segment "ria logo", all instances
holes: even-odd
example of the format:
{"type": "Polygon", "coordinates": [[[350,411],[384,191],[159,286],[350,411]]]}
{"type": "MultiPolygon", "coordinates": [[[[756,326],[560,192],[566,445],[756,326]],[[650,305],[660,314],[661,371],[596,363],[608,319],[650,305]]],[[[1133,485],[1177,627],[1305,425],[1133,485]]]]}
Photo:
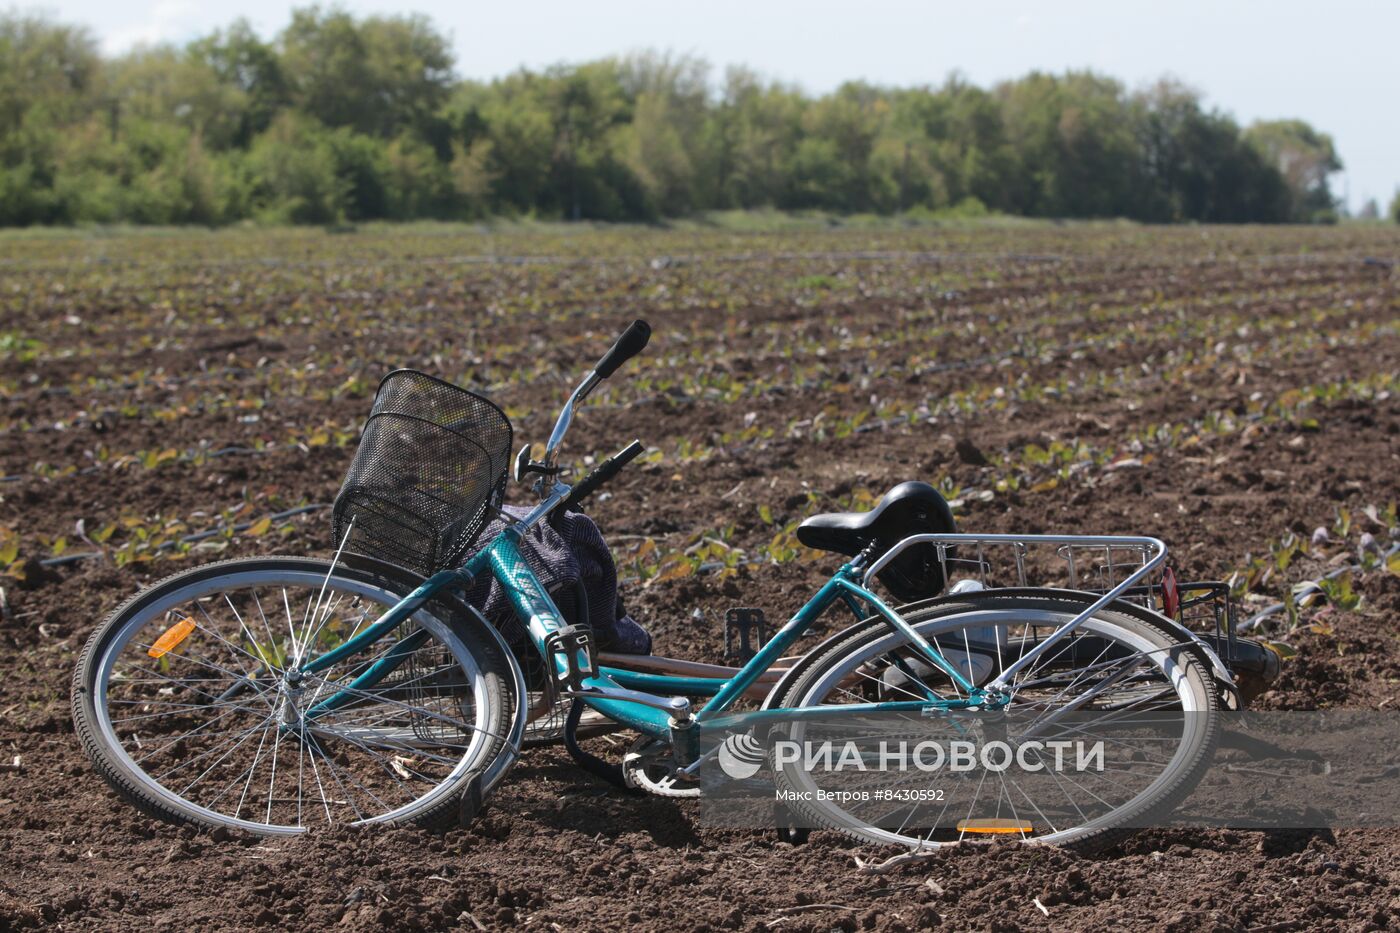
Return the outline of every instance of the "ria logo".
{"type": "Polygon", "coordinates": [[[765,750],[760,742],[748,734],[730,734],[719,748],[717,756],[719,765],[722,771],[731,778],[741,780],[753,777],[763,765],[766,758],[765,750]]]}

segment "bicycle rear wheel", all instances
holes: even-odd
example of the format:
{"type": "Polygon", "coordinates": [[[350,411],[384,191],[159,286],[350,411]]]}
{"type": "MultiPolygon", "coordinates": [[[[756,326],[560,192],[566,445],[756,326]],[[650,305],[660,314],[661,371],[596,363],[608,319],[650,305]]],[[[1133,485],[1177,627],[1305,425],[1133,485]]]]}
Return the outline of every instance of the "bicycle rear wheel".
{"type": "Polygon", "coordinates": [[[432,601],[395,630],[360,652],[326,669],[298,676],[299,662],[325,653],[368,626],[413,587],[383,573],[315,560],[276,557],[223,562],[178,574],[141,592],[112,615],[84,647],[74,679],[73,706],[76,730],[98,771],[124,797],[159,818],[268,834],[285,834],[341,824],[412,823],[437,828],[458,822],[479,791],[479,776],[505,751],[515,709],[510,664],[490,638],[454,620],[442,604],[432,601]]]}
{"type": "MultiPolygon", "coordinates": [[[[1086,852],[1102,849],[1169,813],[1199,780],[1211,759],[1217,738],[1219,694],[1195,646],[1147,612],[1101,610],[1014,677],[1012,701],[1004,711],[980,710],[946,716],[893,716],[872,722],[795,723],[784,727],[789,740],[807,744],[855,738],[862,762],[887,764],[873,749],[912,748],[917,741],[1003,743],[1016,762],[1003,770],[1004,751],[991,755],[992,765],[956,773],[949,767],[836,775],[803,761],[782,765],[770,756],[779,793],[808,826],[835,829],[865,841],[919,848],[1011,838],[1031,844],[1055,844],[1086,852]],[[1046,748],[1046,739],[1073,741],[1076,755],[1100,742],[1103,752],[1087,770],[1061,770],[1046,748]],[[873,799],[839,795],[864,788],[873,799]]],[[[970,682],[984,686],[1088,604],[1062,591],[1024,590],[970,594],[904,610],[906,619],[970,682]]],[[[777,704],[789,708],[899,700],[954,699],[968,696],[951,677],[929,664],[907,639],[875,619],[836,635],[808,655],[793,672],[777,704]]]]}

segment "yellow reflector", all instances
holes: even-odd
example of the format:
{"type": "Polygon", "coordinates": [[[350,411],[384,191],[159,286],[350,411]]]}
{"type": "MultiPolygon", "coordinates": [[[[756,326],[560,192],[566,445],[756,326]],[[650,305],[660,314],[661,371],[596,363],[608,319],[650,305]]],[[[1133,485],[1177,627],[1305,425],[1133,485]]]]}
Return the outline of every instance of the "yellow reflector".
{"type": "Polygon", "coordinates": [[[1028,822],[1022,820],[999,818],[961,820],[957,825],[958,831],[964,833],[1004,834],[1017,833],[1027,834],[1033,832],[1033,826],[1028,822]]]}
{"type": "Polygon", "coordinates": [[[165,631],[148,650],[147,654],[153,658],[160,658],[176,647],[187,638],[196,626],[193,620],[187,617],[180,620],[165,631]]]}

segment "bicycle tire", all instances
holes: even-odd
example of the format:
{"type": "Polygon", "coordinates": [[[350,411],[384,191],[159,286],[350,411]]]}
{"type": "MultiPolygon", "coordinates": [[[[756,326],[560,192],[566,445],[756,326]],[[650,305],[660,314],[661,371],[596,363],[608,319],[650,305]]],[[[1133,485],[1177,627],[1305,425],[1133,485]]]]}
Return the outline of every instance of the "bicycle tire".
{"type": "MultiPolygon", "coordinates": [[[[1181,669],[1196,706],[1205,713],[1203,728],[1196,730],[1185,754],[1174,756],[1168,770],[1151,786],[1150,797],[1138,798],[1111,812],[1115,819],[1058,840],[1052,844],[1086,855],[1112,847],[1133,834],[1138,826],[1168,813],[1196,786],[1212,759],[1218,738],[1220,699],[1207,663],[1193,647],[1180,641],[1179,632],[1145,612],[1127,612],[1108,609],[1094,615],[1095,624],[1112,624],[1163,647],[1170,646],[1171,662],[1181,669]]],[[[891,637],[891,630],[881,619],[869,619],[833,636],[809,652],[779,686],[767,708],[812,706],[814,689],[835,670],[875,644],[891,637]]],[[[970,612],[996,610],[1052,612],[1068,620],[1086,605],[1075,594],[1048,590],[1021,590],[1008,595],[990,591],[937,600],[898,610],[921,633],[970,612]]],[[[891,839],[853,826],[851,820],[834,817],[831,804],[818,806],[803,798],[804,788],[797,786],[792,772],[774,766],[773,771],[778,790],[789,792],[787,806],[801,814],[813,827],[833,830],[868,843],[891,844],[891,839]]],[[[1040,837],[1024,840],[1033,845],[1044,841],[1040,837]]]]}
{"type": "MultiPolygon", "coordinates": [[[[258,834],[279,834],[297,830],[251,825],[250,821],[213,818],[206,808],[191,804],[166,788],[164,793],[114,745],[96,701],[104,658],[113,642],[147,609],[193,587],[217,586],[218,579],[243,579],[261,574],[326,578],[331,562],[312,558],[273,556],[222,561],[183,571],[150,585],[123,603],[91,635],[81,652],[73,677],[71,702],[76,734],[95,769],[120,796],[148,815],[173,823],[189,823],[207,828],[239,829],[258,834]]],[[[433,620],[458,641],[475,663],[486,708],[479,731],[486,737],[468,765],[455,769],[450,787],[436,789],[420,798],[421,806],[406,805],[392,819],[364,821],[386,825],[410,824],[433,830],[448,829],[474,814],[488,789],[480,779],[502,756],[516,754],[507,744],[517,711],[516,683],[509,660],[496,641],[463,620],[460,608],[449,598],[431,600],[413,617],[433,620]]],[[[416,576],[381,562],[353,558],[341,561],[327,579],[377,591],[389,605],[416,587],[416,576]]],[[[501,763],[507,769],[514,759],[501,763]]]]}

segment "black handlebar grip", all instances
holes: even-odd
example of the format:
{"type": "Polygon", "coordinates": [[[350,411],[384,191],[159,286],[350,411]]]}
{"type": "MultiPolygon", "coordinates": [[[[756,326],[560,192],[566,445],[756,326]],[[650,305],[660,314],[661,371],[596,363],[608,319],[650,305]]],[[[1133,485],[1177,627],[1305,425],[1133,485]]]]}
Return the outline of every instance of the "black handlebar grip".
{"type": "Polygon", "coordinates": [[[638,319],[633,322],[620,336],[594,368],[601,378],[608,378],[625,362],[639,353],[647,346],[651,333],[651,328],[645,321],[638,319]]]}
{"type": "Polygon", "coordinates": [[[588,474],[577,484],[573,487],[570,493],[561,504],[560,511],[565,511],[575,507],[604,484],[614,478],[621,469],[643,452],[645,446],[638,440],[634,440],[628,447],[609,458],[588,474]]]}

